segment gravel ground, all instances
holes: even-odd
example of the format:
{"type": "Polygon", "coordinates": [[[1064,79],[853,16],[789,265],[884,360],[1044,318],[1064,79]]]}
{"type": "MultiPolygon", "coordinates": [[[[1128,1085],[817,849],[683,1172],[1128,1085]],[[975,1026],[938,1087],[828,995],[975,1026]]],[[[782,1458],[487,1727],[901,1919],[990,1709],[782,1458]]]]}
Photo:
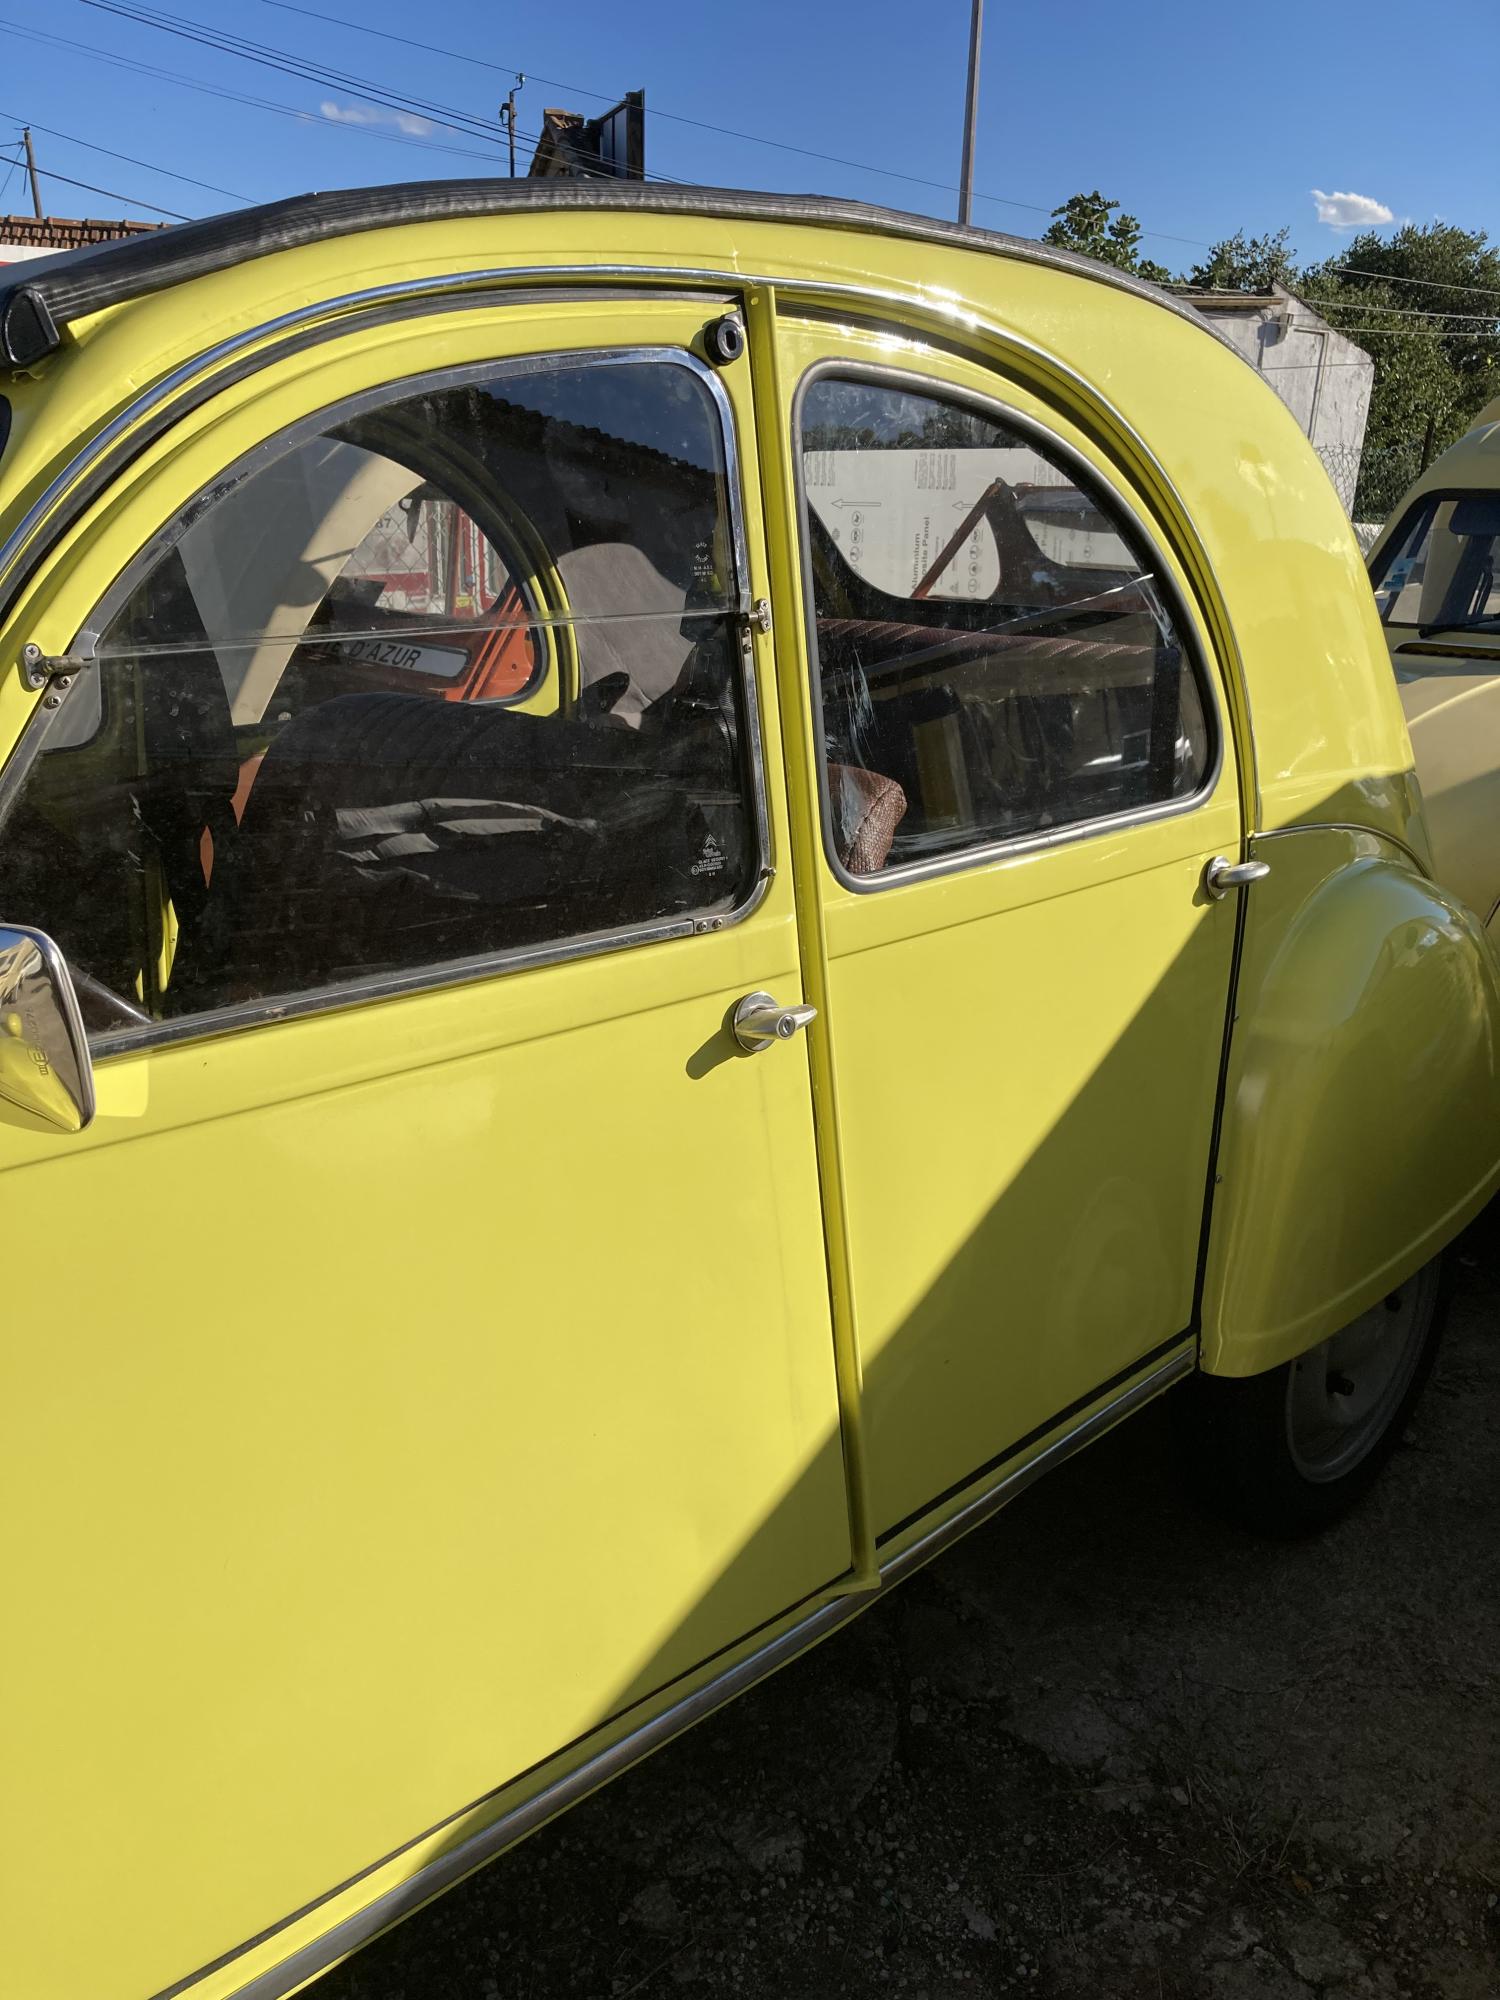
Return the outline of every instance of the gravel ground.
{"type": "Polygon", "coordinates": [[[1082,2000],[1487,2000],[1500,1996],[1500,1490],[1494,1441],[1500,1402],[1500,1225],[1492,1214],[1460,1247],[1461,1279],[1444,1351],[1402,1450],[1356,1516],[1314,1543],[1264,1546],[1194,1512],[1172,1482],[1165,1410],[1156,1407],[1056,1474],[840,1635],[361,1954],[317,1987],[318,2000],[613,2000],[678,1993],[766,2000],[1026,1993],[1082,2000]]]}

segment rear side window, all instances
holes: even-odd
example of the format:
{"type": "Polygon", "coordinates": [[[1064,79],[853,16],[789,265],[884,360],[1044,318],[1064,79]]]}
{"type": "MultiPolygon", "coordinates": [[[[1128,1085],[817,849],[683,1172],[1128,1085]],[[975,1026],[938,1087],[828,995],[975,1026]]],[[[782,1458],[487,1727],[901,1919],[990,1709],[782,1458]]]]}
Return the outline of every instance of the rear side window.
{"type": "Polygon", "coordinates": [[[468,959],[684,924],[741,905],[758,874],[757,832],[745,778],[737,574],[724,409],[707,372],[674,357],[554,357],[391,390],[274,441],[187,509],[108,594],[97,615],[97,656],[47,730],[0,832],[8,918],[50,931],[75,966],[92,1028],[115,1028],[443,968],[468,959]]]}
{"type": "Polygon", "coordinates": [[[842,871],[858,882],[904,867],[1190,798],[1206,780],[1212,751],[1204,701],[1154,563],[1120,506],[1061,454],[973,405],[881,380],[825,372],[806,384],[799,414],[805,542],[825,760],[829,845],[842,871]]]}

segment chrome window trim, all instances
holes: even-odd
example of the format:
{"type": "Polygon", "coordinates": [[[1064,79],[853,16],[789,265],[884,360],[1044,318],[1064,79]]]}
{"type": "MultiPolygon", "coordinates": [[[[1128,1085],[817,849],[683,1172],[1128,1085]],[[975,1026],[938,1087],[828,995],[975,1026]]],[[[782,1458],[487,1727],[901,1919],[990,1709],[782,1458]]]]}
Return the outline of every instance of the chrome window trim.
{"type": "MultiPolygon", "coordinates": [[[[732,406],[716,372],[688,350],[661,346],[639,346],[628,348],[552,349],[394,376],[305,416],[257,443],[182,506],[176,515],[135,554],[101,596],[90,615],[87,629],[100,636],[149,568],[176,546],[201,516],[256,474],[331,428],[421,393],[440,392],[517,374],[531,375],[626,364],[661,364],[685,367],[707,387],[719,418],[725,449],[725,477],[733,493],[738,491],[738,456],[734,447],[732,406]]],[[[750,602],[746,541],[738,504],[730,504],[731,538],[739,600],[725,612],[747,612],[750,602]]],[[[528,621],[528,626],[559,622],[539,617],[528,621]]]]}
{"type": "MultiPolygon", "coordinates": [[[[741,772],[754,843],[750,884],[742,899],[726,911],[688,912],[531,946],[400,969],[154,1023],[148,1028],[120,1028],[89,1037],[95,1060],[226,1034],[269,1023],[487,979],[509,972],[610,953],[653,942],[718,932],[744,922],[762,902],[774,874],[763,743],[752,642],[745,621],[752,599],[738,442],[732,405],[721,378],[707,363],[686,349],[658,346],[559,350],[467,363],[395,377],[308,414],[250,448],[208,488],[214,501],[330,426],[401,399],[392,389],[441,390],[501,376],[645,363],[684,367],[706,386],[719,423],[730,547],[738,602],[716,615],[741,622],[735,685],[742,719],[741,772]]],[[[199,491],[130,560],[98,600],[72,645],[89,651],[141,579],[186,533],[205,494],[199,491]]],[[[66,696],[56,708],[40,704],[0,777],[0,833],[66,696]]]]}
{"type": "MultiPolygon", "coordinates": [[[[234,361],[274,334],[304,329],[311,345],[367,320],[393,316],[380,308],[456,310],[576,295],[607,296],[620,286],[639,288],[640,297],[674,297],[720,287],[733,297],[759,287],[792,301],[836,302],[857,308],[872,305],[903,318],[902,337],[911,339],[913,325],[921,325],[984,366],[987,358],[972,349],[983,342],[1048,372],[1126,440],[1185,524],[1192,519],[1175,482],[1133,425],[1086,379],[1034,341],[996,324],[941,293],[697,265],[554,264],[488,267],[370,287],[295,309],[228,338],[187,361],[149,388],[74,455],[0,548],[0,619],[52,542],[43,541],[17,576],[10,576],[55,507],[129,431],[218,361],[234,361]]],[[[1233,656],[1233,681],[1246,718],[1245,740],[1237,745],[1250,826],[1258,821],[1259,791],[1250,697],[1224,595],[1206,548],[1202,559],[1219,598],[1233,656]]],[[[218,380],[199,382],[194,401],[205,401],[238,372],[227,367],[218,380]]],[[[262,358],[266,366],[280,357],[272,351],[262,358]]]]}
{"type": "Polygon", "coordinates": [[[977,868],[993,862],[1049,850],[1133,826],[1183,816],[1204,804],[1215,792],[1223,771],[1226,728],[1216,675],[1202,656],[1197,634],[1174,575],[1160,564],[1160,545],[1134,505],[1084,455],[1040,421],[994,398],[915,371],[830,355],[812,364],[799,381],[792,403],[791,424],[811,708],[814,725],[823,852],[832,874],[844,887],[863,895],[977,868]],[[1190,669],[1197,684],[1211,741],[1211,755],[1202,781],[1188,797],[1069,822],[1066,826],[977,844],[947,855],[916,861],[861,877],[847,871],[836,852],[825,736],[810,537],[806,530],[808,507],[801,440],[803,402],[809,388],[828,375],[886,385],[937,400],[946,399],[988,416],[1028,438],[1083,477],[1085,493],[1097,486],[1118,509],[1147,551],[1157,558],[1156,576],[1181,634],[1190,669]]]}
{"type": "MultiPolygon", "coordinates": [[[[50,539],[40,533],[51,513],[121,439],[157,411],[164,429],[175,413],[164,407],[176,391],[197,383],[191,407],[196,407],[237,377],[236,369],[275,364],[276,350],[257,358],[251,351],[275,335],[304,329],[311,345],[402,308],[462,311],[564,296],[598,296],[623,286],[638,287],[643,300],[711,289],[734,297],[760,287],[792,302],[831,302],[894,313],[899,335],[910,342],[934,331],[979,366],[994,366],[984,347],[1030,364],[1070,390],[1091,415],[1126,441],[1185,525],[1192,519],[1175,482],[1139,433],[1091,383],[1036,342],[999,326],[945,295],[873,285],[694,265],[558,264],[487,267],[460,273],[443,273],[372,287],[302,306],[233,335],[181,364],[135,399],[64,466],[0,549],[0,616],[75,518],[64,519],[50,539]],[[217,378],[199,379],[218,363],[228,363],[217,378]]],[[[1224,662],[1245,712],[1246,732],[1237,746],[1248,833],[1259,821],[1259,791],[1250,696],[1224,595],[1206,548],[1198,550],[1218,598],[1233,657],[1224,662]]],[[[0,820],[5,810],[11,775],[26,748],[30,724],[0,776],[0,820]]]]}
{"type": "Polygon", "coordinates": [[[441,273],[365,288],[301,306],[228,337],[181,364],[147,389],[89,440],[57,474],[0,548],[0,594],[9,589],[9,573],[45,517],[112,444],[195,377],[275,336],[327,321],[327,338],[347,330],[349,322],[381,306],[454,295],[454,309],[515,302],[514,288],[535,285],[540,299],[577,287],[592,296],[619,284],[640,288],[642,297],[662,296],[674,287],[718,287],[734,295],[761,287],[791,299],[804,298],[872,304],[933,323],[946,333],[987,340],[1044,366],[1104,413],[1129,440],[1187,520],[1189,513],[1161,463],[1135,430],[1082,376],[1033,341],[993,324],[944,294],[713,266],[641,265],[590,263],[483,267],[464,272],[441,273]],[[475,299],[462,296],[485,286],[496,289],[475,299]]]}
{"type": "MultiPolygon", "coordinates": [[[[573,1805],[803,1653],[1000,1510],[1039,1479],[1195,1369],[1193,1335],[1185,1331],[1180,1346],[1018,1466],[1000,1466],[946,1517],[881,1566],[876,1589],[847,1592],[818,1606],[791,1627],[458,1844],[288,1958],[234,1990],[230,2000],[280,2000],[573,1805]]],[[[399,1848],[267,1931],[158,1993],[153,2000],[178,2000],[204,1979],[275,1936],[405,1851],[399,1848]]],[[[483,1796],[453,1818],[482,1805],[483,1796]]],[[[449,1820],[417,1837],[427,1838],[449,1820]]]]}
{"type": "Polygon", "coordinates": [[[716,933],[741,923],[760,905],[772,878],[772,870],[763,862],[745,899],[728,911],[675,917],[571,937],[553,943],[440,962],[433,966],[393,971],[156,1022],[149,1029],[121,1028],[89,1036],[90,1051],[95,1061],[148,1049],[204,1041],[261,1025],[313,1015],[329,1015],[352,1007],[479,982],[502,975],[585,958],[605,956],[643,944],[716,933]]]}

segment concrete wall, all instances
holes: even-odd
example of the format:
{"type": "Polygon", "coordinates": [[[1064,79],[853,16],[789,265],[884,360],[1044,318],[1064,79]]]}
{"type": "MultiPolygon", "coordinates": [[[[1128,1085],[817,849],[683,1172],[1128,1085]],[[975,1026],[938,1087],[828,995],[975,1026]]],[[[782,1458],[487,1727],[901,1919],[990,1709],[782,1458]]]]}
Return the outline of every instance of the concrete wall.
{"type": "Polygon", "coordinates": [[[1373,382],[1373,361],[1354,342],[1341,335],[1300,299],[1288,294],[1273,297],[1236,300],[1224,297],[1194,297],[1191,302],[1268,380],[1318,450],[1347,510],[1352,508],[1373,382]]]}

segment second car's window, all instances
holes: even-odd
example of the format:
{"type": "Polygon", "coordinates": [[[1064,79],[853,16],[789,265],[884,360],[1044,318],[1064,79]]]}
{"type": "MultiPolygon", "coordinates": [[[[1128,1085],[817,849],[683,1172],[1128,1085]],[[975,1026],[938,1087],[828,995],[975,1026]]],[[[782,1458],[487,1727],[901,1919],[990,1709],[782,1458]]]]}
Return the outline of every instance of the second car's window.
{"type": "Polygon", "coordinates": [[[1497,579],[1497,557],[1500,553],[1500,493],[1437,493],[1418,500],[1372,569],[1372,581],[1382,621],[1388,626],[1414,625],[1433,630],[1500,629],[1500,583],[1497,579]]]}
{"type": "Polygon", "coordinates": [[[1122,510],[1065,459],[980,408],[883,380],[824,373],[802,395],[800,440],[807,544],[832,847],[842,869],[855,879],[1190,796],[1204,783],[1211,747],[1203,703],[1161,579],[1122,510]]]}
{"type": "Polygon", "coordinates": [[[96,655],[45,739],[0,834],[10,917],[51,932],[76,966],[94,1027],[173,1017],[735,908],[755,880],[757,836],[742,770],[737,575],[723,413],[705,373],[674,358],[559,356],[391,391],[275,441],[195,503],[105,598],[96,655]]]}

